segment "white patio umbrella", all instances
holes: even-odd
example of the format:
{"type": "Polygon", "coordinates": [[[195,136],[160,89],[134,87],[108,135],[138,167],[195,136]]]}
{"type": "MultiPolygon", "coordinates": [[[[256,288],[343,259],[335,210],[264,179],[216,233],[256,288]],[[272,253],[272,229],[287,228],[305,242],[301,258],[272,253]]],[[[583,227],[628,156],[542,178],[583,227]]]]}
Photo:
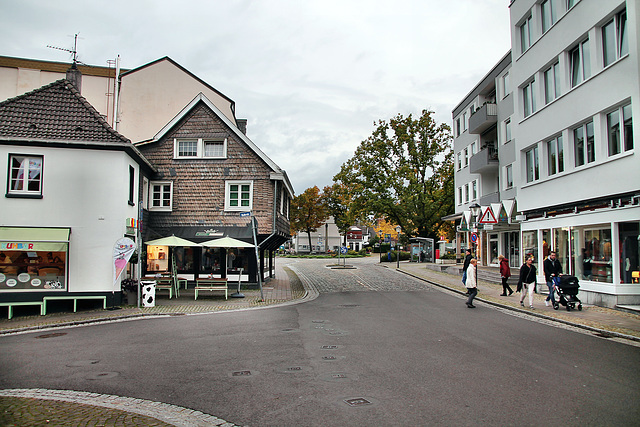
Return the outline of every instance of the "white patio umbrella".
{"type": "MultiPolygon", "coordinates": [[[[210,247],[225,248],[251,248],[255,247],[255,245],[236,239],[227,236],[225,237],[211,240],[201,243],[202,246],[210,247]]],[[[240,291],[240,284],[241,280],[239,277],[238,285],[238,289],[236,293],[232,294],[231,293],[231,297],[238,298],[244,298],[244,295],[240,291]]]]}
{"type": "Polygon", "coordinates": [[[162,238],[146,242],[144,242],[148,245],[163,246],[178,247],[176,246],[192,247],[196,247],[201,245],[199,244],[173,235],[171,236],[162,238]]]}

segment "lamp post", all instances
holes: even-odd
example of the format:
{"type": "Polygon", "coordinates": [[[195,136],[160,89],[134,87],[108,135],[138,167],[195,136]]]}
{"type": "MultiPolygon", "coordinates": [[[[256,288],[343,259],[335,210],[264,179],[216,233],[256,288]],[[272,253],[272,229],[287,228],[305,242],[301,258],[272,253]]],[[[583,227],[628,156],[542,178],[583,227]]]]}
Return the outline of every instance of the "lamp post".
{"type": "Polygon", "coordinates": [[[397,265],[397,269],[399,269],[399,248],[400,238],[401,226],[398,225],[395,229],[397,233],[397,239],[398,241],[396,245],[396,253],[397,265]]]}

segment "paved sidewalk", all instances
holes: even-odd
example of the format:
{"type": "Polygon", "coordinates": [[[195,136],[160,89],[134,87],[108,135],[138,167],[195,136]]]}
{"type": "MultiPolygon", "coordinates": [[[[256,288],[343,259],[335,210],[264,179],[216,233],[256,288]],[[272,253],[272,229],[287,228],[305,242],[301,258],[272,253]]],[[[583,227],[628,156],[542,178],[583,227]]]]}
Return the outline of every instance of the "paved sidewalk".
{"type": "MultiPolygon", "coordinates": [[[[512,296],[499,296],[502,292],[502,287],[500,283],[494,283],[480,279],[478,285],[478,295],[476,299],[487,303],[522,312],[538,317],[600,332],[604,335],[616,336],[640,342],[640,314],[590,305],[583,304],[583,311],[573,310],[568,312],[562,305],[558,310],[545,306],[546,294],[534,294],[534,309],[528,308],[528,297],[525,297],[525,307],[521,307],[519,303],[522,294],[513,292],[512,296]]],[[[459,276],[433,270],[427,267],[428,264],[401,262],[400,267],[401,272],[451,290],[461,295],[467,291],[459,276]]],[[[460,304],[464,305],[462,299],[460,304]]],[[[515,287],[511,287],[515,292],[515,287]]]]}

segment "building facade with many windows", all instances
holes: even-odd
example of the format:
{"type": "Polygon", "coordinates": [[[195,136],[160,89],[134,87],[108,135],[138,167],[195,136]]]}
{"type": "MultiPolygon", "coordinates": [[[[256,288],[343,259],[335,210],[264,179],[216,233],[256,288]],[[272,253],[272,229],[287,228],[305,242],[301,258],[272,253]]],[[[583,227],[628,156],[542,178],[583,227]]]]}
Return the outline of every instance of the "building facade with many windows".
{"type": "MultiPolygon", "coordinates": [[[[512,222],[519,225],[520,264],[526,256],[533,256],[539,267],[552,249],[556,251],[565,272],[579,277],[581,298],[588,303],[609,306],[640,303],[640,284],[634,282],[634,272],[640,271],[639,253],[640,239],[640,159],[637,152],[638,126],[632,119],[640,113],[639,60],[638,27],[640,8],[637,1],[513,0],[510,5],[512,47],[509,80],[513,102],[513,113],[500,131],[510,140],[511,148],[499,147],[500,186],[503,190],[511,180],[517,192],[512,222]]],[[[501,81],[497,76],[494,83],[499,87],[501,81]]],[[[543,275],[537,281],[543,283],[543,275]]]]}

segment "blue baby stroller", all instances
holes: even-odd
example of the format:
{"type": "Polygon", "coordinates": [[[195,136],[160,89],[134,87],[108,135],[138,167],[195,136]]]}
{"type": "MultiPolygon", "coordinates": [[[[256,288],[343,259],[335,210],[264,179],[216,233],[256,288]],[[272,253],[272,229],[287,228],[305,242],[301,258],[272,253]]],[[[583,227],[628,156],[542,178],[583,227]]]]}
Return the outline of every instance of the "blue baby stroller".
{"type": "Polygon", "coordinates": [[[552,278],[555,286],[555,291],[557,292],[558,298],[552,307],[556,310],[562,305],[565,306],[567,311],[569,311],[577,306],[578,310],[581,311],[582,307],[581,301],[577,297],[579,287],[579,283],[577,277],[570,275],[560,275],[552,278]]]}

